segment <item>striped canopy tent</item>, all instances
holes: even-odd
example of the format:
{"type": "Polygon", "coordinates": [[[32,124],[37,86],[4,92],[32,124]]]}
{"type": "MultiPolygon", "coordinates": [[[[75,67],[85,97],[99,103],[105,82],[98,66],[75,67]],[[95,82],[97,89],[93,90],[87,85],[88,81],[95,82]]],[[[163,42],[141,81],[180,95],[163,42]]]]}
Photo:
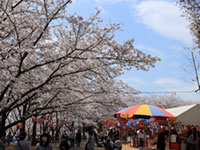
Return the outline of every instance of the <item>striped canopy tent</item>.
{"type": "Polygon", "coordinates": [[[136,119],[141,118],[148,118],[146,119],[153,117],[151,118],[159,119],[164,120],[162,119],[167,120],[165,119],[169,118],[169,120],[175,120],[175,116],[168,112],[166,110],[156,106],[144,104],[142,105],[137,105],[129,107],[126,108],[121,110],[121,111],[115,113],[116,118],[117,117],[129,119],[132,118],[136,119]]]}

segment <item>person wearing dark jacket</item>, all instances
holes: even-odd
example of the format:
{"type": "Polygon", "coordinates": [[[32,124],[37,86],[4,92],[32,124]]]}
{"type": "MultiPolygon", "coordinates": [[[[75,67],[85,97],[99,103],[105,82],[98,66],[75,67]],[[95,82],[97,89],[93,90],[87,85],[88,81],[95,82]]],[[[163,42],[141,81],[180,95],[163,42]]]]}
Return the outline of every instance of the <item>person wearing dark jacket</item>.
{"type": "Polygon", "coordinates": [[[6,137],[6,134],[4,130],[0,129],[0,150],[5,150],[6,148],[7,145],[8,147],[8,142],[6,141],[8,141],[6,137]]]}
{"type": "Polygon", "coordinates": [[[8,136],[7,134],[8,143],[10,144],[12,142],[13,138],[11,134],[11,132],[9,132],[8,136]]]}
{"type": "Polygon", "coordinates": [[[60,147],[59,145],[60,150],[69,150],[70,148],[70,147],[67,141],[67,137],[68,136],[64,135],[61,140],[60,147]]]}
{"type": "Polygon", "coordinates": [[[81,132],[81,130],[79,129],[76,135],[77,148],[78,147],[80,147],[82,137],[81,132]]]}
{"type": "Polygon", "coordinates": [[[40,138],[40,143],[37,144],[35,150],[52,150],[53,149],[51,144],[50,143],[50,135],[47,133],[45,133],[41,135],[40,138]]]}
{"type": "Polygon", "coordinates": [[[157,150],[165,150],[165,136],[166,132],[165,132],[163,127],[161,125],[161,130],[158,136],[157,143],[157,150]]]}

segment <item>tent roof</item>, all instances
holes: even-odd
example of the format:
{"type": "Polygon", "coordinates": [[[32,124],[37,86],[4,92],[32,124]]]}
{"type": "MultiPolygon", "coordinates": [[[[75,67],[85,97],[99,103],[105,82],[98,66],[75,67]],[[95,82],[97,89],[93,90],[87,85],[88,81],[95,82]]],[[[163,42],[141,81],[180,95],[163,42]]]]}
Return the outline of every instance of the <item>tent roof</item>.
{"type": "Polygon", "coordinates": [[[196,106],[196,105],[200,105],[198,104],[192,104],[194,105],[190,105],[178,107],[167,109],[166,110],[172,114],[177,117],[178,116],[192,108],[196,106]]]}

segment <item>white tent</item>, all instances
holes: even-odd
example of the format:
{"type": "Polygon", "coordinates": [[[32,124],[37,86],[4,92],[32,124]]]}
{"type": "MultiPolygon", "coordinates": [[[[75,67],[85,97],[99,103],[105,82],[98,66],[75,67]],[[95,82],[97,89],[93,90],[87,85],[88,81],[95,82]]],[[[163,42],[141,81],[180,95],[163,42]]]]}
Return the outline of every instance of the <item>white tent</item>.
{"type": "Polygon", "coordinates": [[[185,124],[196,125],[200,125],[200,104],[193,104],[195,105],[190,105],[178,107],[167,109],[165,109],[176,117],[176,121],[179,122],[179,121],[185,124]]]}

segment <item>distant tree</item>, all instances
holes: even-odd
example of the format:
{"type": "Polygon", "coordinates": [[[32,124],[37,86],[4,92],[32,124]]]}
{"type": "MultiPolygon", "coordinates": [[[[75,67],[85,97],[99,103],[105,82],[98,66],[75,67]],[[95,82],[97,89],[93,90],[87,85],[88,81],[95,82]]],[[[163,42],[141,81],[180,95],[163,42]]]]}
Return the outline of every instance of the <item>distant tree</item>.
{"type": "Polygon", "coordinates": [[[127,102],[129,106],[131,105],[148,104],[161,107],[162,108],[169,108],[181,106],[192,104],[194,103],[191,101],[185,101],[180,98],[173,95],[169,96],[163,96],[153,95],[151,96],[133,96],[132,100],[130,100],[127,102]]]}

